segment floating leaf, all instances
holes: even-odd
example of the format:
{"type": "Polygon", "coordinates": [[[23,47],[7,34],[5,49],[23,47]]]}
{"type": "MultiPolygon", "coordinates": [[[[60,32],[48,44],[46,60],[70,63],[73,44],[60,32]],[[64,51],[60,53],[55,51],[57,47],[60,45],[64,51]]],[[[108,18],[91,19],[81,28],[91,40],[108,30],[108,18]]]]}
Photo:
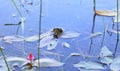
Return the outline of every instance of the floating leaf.
{"type": "MultiPolygon", "coordinates": [[[[28,60],[24,58],[20,57],[6,57],[7,62],[10,68],[13,68],[15,66],[22,66],[22,64],[25,64],[23,63],[28,62],[28,60]]],[[[7,68],[4,61],[4,58],[0,58],[0,65],[3,67],[0,67],[0,71],[7,71],[7,68]]],[[[14,70],[9,70],[12,71],[14,70]]]]}
{"type": "Polygon", "coordinates": [[[26,62],[28,62],[28,60],[24,58],[20,57],[6,57],[7,63],[8,61],[9,66],[14,66],[12,65],[17,64],[19,66],[26,62]]]}
{"type": "Polygon", "coordinates": [[[113,61],[113,57],[104,57],[100,59],[101,63],[107,64],[108,65],[112,63],[113,61]]]}
{"type": "Polygon", "coordinates": [[[50,44],[51,42],[52,40],[53,42],[53,37],[51,36],[47,36],[49,37],[46,37],[40,40],[40,48],[44,47],[50,44]]]}
{"type": "Polygon", "coordinates": [[[36,35],[32,36],[25,38],[25,41],[30,42],[37,41],[39,39],[39,35],[36,35]]]}
{"type": "Polygon", "coordinates": [[[113,61],[110,66],[111,71],[120,71],[120,56],[119,56],[117,57],[116,57],[113,61]]]}
{"type": "Polygon", "coordinates": [[[61,44],[65,47],[66,47],[70,48],[70,44],[66,42],[64,42],[61,44]]]}
{"type": "Polygon", "coordinates": [[[56,49],[54,48],[57,46],[58,42],[57,40],[53,40],[48,44],[47,49],[48,50],[56,49]]]}
{"type": "MultiPolygon", "coordinates": [[[[47,58],[38,59],[40,60],[40,67],[50,67],[61,66],[65,64],[63,63],[53,59],[47,58]]],[[[35,60],[33,65],[36,66],[38,66],[38,60],[35,60]]]]}
{"type": "Polygon", "coordinates": [[[87,69],[94,70],[106,69],[103,67],[105,66],[99,63],[93,62],[88,62],[82,61],[84,62],[80,62],[78,63],[73,65],[74,67],[87,69]]]}
{"type": "MultiPolygon", "coordinates": [[[[39,35],[36,35],[32,36],[25,38],[25,41],[30,42],[36,41],[39,40],[39,35]]],[[[40,35],[40,39],[44,38],[52,34],[49,33],[51,32],[47,32],[45,33],[40,35]]]]}
{"type": "Polygon", "coordinates": [[[99,55],[99,57],[108,57],[106,56],[110,57],[108,56],[113,56],[113,54],[105,45],[104,48],[103,46],[99,55]]]}
{"type": "Polygon", "coordinates": [[[62,56],[64,56],[64,55],[57,53],[52,52],[43,50],[41,50],[41,54],[50,55],[62,56]]]}
{"type": "Polygon", "coordinates": [[[91,34],[89,38],[91,38],[102,35],[104,33],[99,32],[95,32],[97,33],[91,34]]]}
{"type": "Polygon", "coordinates": [[[72,53],[68,55],[63,61],[65,61],[71,57],[72,56],[80,56],[80,54],[78,53],[72,53]]]}
{"type": "Polygon", "coordinates": [[[3,37],[4,42],[12,43],[13,42],[19,42],[24,41],[24,38],[22,36],[18,36],[14,35],[16,36],[7,36],[3,37]]]}
{"type": "Polygon", "coordinates": [[[95,32],[97,33],[92,34],[89,36],[83,39],[84,40],[96,37],[102,35],[104,33],[99,32],[95,32]]]}
{"type": "Polygon", "coordinates": [[[62,38],[72,38],[79,37],[81,35],[79,33],[70,31],[67,31],[63,33],[61,37],[62,38]]]}
{"type": "Polygon", "coordinates": [[[117,13],[111,10],[98,10],[94,12],[96,13],[95,14],[103,16],[115,16],[117,13]]]}

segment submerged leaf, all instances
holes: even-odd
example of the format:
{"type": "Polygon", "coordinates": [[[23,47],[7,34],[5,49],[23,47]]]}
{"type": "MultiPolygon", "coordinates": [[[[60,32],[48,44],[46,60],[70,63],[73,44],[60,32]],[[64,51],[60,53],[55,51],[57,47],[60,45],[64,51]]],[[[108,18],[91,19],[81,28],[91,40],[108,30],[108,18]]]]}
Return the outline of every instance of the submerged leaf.
{"type": "Polygon", "coordinates": [[[58,42],[57,40],[53,40],[48,44],[47,49],[48,50],[56,49],[54,48],[57,46],[58,42]]]}
{"type": "Polygon", "coordinates": [[[106,56],[110,57],[108,56],[113,56],[113,54],[105,45],[104,48],[103,46],[99,55],[99,57],[108,57],[106,56]]]}
{"type": "MultiPolygon", "coordinates": [[[[38,59],[40,60],[40,67],[48,67],[61,66],[65,64],[63,63],[53,59],[47,58],[38,59]]],[[[35,60],[33,64],[34,66],[38,66],[38,60],[35,60]]]]}
{"type": "Polygon", "coordinates": [[[111,10],[98,10],[94,12],[96,13],[95,14],[103,16],[115,16],[117,13],[111,10]]]}
{"type": "Polygon", "coordinates": [[[72,38],[79,37],[81,35],[79,33],[70,31],[68,31],[64,32],[61,36],[61,38],[72,38]]]}
{"type": "Polygon", "coordinates": [[[94,70],[96,70],[105,69],[104,65],[100,64],[101,63],[92,62],[88,62],[82,61],[84,62],[80,62],[78,63],[73,65],[74,67],[87,69],[94,70]]]}

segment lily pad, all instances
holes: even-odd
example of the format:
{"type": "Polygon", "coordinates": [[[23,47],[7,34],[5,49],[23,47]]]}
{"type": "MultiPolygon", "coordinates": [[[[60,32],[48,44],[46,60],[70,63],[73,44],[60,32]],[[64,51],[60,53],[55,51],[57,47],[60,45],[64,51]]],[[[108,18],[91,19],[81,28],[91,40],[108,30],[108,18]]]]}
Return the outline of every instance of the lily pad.
{"type": "Polygon", "coordinates": [[[79,33],[71,31],[65,31],[61,36],[61,38],[72,38],[79,37],[81,35],[79,33]]]}
{"type": "Polygon", "coordinates": [[[100,59],[101,63],[107,64],[108,65],[112,63],[113,61],[113,57],[104,57],[100,59]]]}
{"type": "MultiPolygon", "coordinates": [[[[40,61],[40,67],[50,67],[63,66],[65,64],[63,63],[53,59],[47,58],[41,58],[43,59],[39,59],[40,61]]],[[[35,60],[33,65],[36,66],[38,66],[38,60],[36,60],[35,60]]]]}
{"type": "Polygon", "coordinates": [[[9,42],[10,43],[15,42],[19,42],[24,41],[24,37],[15,35],[11,36],[6,36],[1,39],[5,41],[3,42],[9,42]]]}
{"type": "Polygon", "coordinates": [[[17,64],[19,66],[26,62],[28,62],[28,60],[24,58],[20,57],[6,57],[7,63],[8,61],[9,66],[14,66],[12,65],[17,64]]]}
{"type": "Polygon", "coordinates": [[[53,37],[51,36],[47,36],[49,37],[46,37],[40,40],[40,48],[47,46],[51,43],[52,40],[53,42],[53,37]]]}
{"type": "MultiPolygon", "coordinates": [[[[39,35],[33,35],[35,36],[31,36],[24,39],[26,42],[31,42],[39,40],[39,35]]],[[[45,32],[47,33],[44,33],[40,35],[40,39],[42,39],[52,34],[49,32],[45,32]]]]}
{"type": "Polygon", "coordinates": [[[50,50],[55,49],[56,45],[57,47],[58,41],[56,40],[52,40],[47,47],[47,50],[50,50]]]}
{"type": "Polygon", "coordinates": [[[102,16],[115,16],[117,13],[115,11],[109,10],[99,10],[95,11],[95,14],[102,16]]]}

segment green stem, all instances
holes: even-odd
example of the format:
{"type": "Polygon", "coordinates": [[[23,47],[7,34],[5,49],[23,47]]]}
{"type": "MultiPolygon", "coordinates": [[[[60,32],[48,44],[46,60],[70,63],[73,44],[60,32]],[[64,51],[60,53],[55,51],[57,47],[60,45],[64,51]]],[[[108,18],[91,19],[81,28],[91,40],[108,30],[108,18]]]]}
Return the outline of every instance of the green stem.
{"type": "Polygon", "coordinates": [[[6,66],[8,70],[9,71],[10,71],[10,69],[5,56],[3,51],[1,47],[0,46],[0,50],[5,62],[6,66]]]}
{"type": "Polygon", "coordinates": [[[40,56],[40,39],[41,29],[42,17],[42,0],[40,0],[40,10],[39,23],[39,34],[38,47],[38,71],[40,71],[40,60],[39,62],[40,56]]]}
{"type": "Polygon", "coordinates": [[[23,17],[22,14],[19,9],[15,1],[13,0],[11,0],[19,14],[21,18],[23,17]]]}
{"type": "Polygon", "coordinates": [[[96,10],[96,0],[94,0],[94,13],[96,10]]]}
{"type": "Polygon", "coordinates": [[[119,38],[119,22],[118,24],[119,16],[119,1],[117,0],[117,37],[115,50],[114,55],[116,54],[118,48],[119,38]]]}

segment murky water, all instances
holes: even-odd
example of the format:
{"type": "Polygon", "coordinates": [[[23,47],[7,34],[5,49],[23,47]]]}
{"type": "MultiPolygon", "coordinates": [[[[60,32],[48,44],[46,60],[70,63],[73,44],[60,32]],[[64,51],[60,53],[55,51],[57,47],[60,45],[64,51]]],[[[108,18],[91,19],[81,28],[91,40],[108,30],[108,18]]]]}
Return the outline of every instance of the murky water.
{"type": "MultiPolygon", "coordinates": [[[[92,56],[96,56],[88,59],[91,61],[97,61],[97,57],[101,49],[101,45],[102,37],[104,36],[100,36],[93,38],[93,43],[92,45],[90,54],[88,54],[89,49],[90,47],[91,39],[82,40],[85,38],[89,36],[90,36],[92,28],[93,22],[94,12],[93,7],[94,5],[93,0],[47,0],[43,0],[42,20],[41,29],[42,29],[41,32],[44,33],[54,28],[58,27],[62,28],[67,31],[74,31],[81,34],[80,35],[79,37],[78,37],[66,39],[62,38],[60,38],[58,44],[54,50],[50,50],[50,52],[61,54],[59,55],[45,54],[44,50],[48,51],[47,50],[47,47],[41,48],[41,53],[40,58],[50,58],[55,59],[64,63],[66,64],[64,66],[56,67],[52,67],[42,68],[41,66],[41,71],[78,71],[78,69],[74,67],[73,66],[74,63],[77,63],[81,61],[89,61],[83,56],[73,56],[65,60],[64,59],[71,53],[79,53],[86,56],[88,55],[92,56]],[[70,48],[67,48],[62,45],[63,42],[67,42],[70,44],[70,48]]],[[[24,9],[20,2],[25,0],[16,0],[18,7],[22,13],[23,17],[25,17],[24,30],[24,32],[23,32],[21,27],[19,28],[18,35],[20,35],[24,37],[28,37],[30,36],[37,35],[39,27],[38,28],[39,23],[40,5],[39,1],[35,0],[31,1],[34,3],[32,5],[28,4],[24,4],[24,9]]],[[[4,24],[16,24],[20,22],[20,18],[18,13],[15,7],[11,1],[12,0],[7,1],[3,0],[0,0],[1,5],[0,8],[1,9],[0,16],[0,27],[1,25],[0,32],[0,37],[5,36],[9,36],[16,35],[17,29],[18,29],[18,25],[7,26],[4,24]]],[[[26,42],[15,42],[11,44],[6,43],[1,40],[1,41],[0,45],[4,47],[5,49],[4,51],[6,56],[13,56],[26,57],[27,59],[27,55],[31,52],[33,53],[36,59],[38,58],[37,55],[37,49],[38,45],[37,41],[31,42],[30,43],[26,42]]],[[[112,21],[112,17],[110,17],[96,16],[95,21],[95,25],[94,32],[99,32],[103,33],[105,25],[106,27],[109,23],[109,25],[108,29],[111,29],[113,23],[112,21]]],[[[115,0],[109,0],[109,2],[104,0],[97,0],[96,3],[96,9],[99,10],[112,10],[116,9],[116,4],[115,0]]],[[[112,34],[112,36],[111,36],[107,33],[106,33],[103,45],[107,46],[112,52],[114,52],[116,41],[116,34],[112,34]]],[[[119,54],[119,52],[120,48],[118,48],[117,54],[119,54]]],[[[109,71],[106,69],[102,70],[99,71],[109,71]]],[[[29,0],[27,1],[29,2],[30,0],[29,0]]]]}

